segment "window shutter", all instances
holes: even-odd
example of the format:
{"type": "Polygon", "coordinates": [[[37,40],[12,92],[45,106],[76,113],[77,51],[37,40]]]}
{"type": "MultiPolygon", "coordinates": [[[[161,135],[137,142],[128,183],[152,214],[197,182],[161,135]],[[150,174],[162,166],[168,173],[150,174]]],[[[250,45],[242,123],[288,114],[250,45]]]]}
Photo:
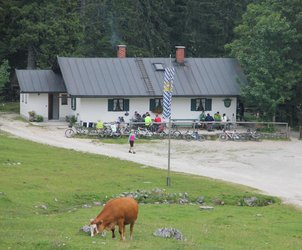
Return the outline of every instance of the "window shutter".
{"type": "Polygon", "coordinates": [[[73,97],[71,99],[71,108],[72,110],[76,110],[76,99],[77,98],[73,97]]]}
{"type": "Polygon", "coordinates": [[[108,99],[108,111],[113,111],[113,99],[108,99]]]}
{"type": "Polygon", "coordinates": [[[191,111],[196,111],[196,99],[191,99],[191,111]]]}
{"type": "Polygon", "coordinates": [[[124,99],[124,111],[129,111],[129,99],[124,99]]]}
{"type": "Polygon", "coordinates": [[[155,99],[150,99],[150,101],[149,110],[152,111],[155,109],[155,99]]]}
{"type": "Polygon", "coordinates": [[[206,99],[205,104],[205,110],[207,111],[211,111],[212,109],[212,99],[206,99]]]}

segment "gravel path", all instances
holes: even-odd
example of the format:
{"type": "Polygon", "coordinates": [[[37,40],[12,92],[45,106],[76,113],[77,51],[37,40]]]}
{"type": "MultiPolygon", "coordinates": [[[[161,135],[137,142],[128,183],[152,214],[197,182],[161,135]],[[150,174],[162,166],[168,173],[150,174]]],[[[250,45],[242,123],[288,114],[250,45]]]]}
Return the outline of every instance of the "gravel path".
{"type": "MultiPolygon", "coordinates": [[[[292,137],[291,141],[235,142],[229,142],[211,141],[199,142],[171,141],[171,171],[188,173],[205,176],[245,185],[258,189],[267,194],[280,197],[285,203],[289,203],[302,208],[302,141],[292,137]]],[[[64,133],[67,125],[63,123],[49,122],[36,125],[14,119],[16,115],[0,113],[0,130],[4,131],[19,137],[41,143],[64,148],[116,157],[123,160],[130,160],[145,165],[152,166],[158,168],[167,169],[167,161],[168,141],[162,141],[150,144],[138,144],[136,148],[137,154],[128,154],[128,145],[103,144],[87,139],[65,138],[64,133]]],[[[170,180],[173,186],[173,175],[170,180]]]]}

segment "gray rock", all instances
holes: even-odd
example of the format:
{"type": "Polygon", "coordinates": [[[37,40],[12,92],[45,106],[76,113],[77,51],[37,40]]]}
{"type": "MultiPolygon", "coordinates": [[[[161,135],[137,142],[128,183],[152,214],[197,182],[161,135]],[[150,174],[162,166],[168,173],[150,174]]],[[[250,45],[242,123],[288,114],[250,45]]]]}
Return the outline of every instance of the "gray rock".
{"type": "Polygon", "coordinates": [[[185,198],[180,198],[178,202],[180,204],[188,204],[189,202],[189,200],[185,198]]]}
{"type": "Polygon", "coordinates": [[[88,204],[84,204],[83,206],[82,204],[82,208],[91,208],[92,206],[88,204]]]}
{"type": "Polygon", "coordinates": [[[185,240],[185,239],[181,232],[178,230],[174,228],[159,228],[152,234],[157,237],[168,238],[173,238],[177,240],[185,240]]]}
{"type": "Polygon", "coordinates": [[[197,196],[196,203],[200,204],[204,203],[205,197],[203,196],[199,196],[198,198],[197,196]]]}
{"type": "Polygon", "coordinates": [[[257,197],[246,197],[248,198],[244,198],[244,203],[249,206],[255,206],[257,202],[258,198],[257,200],[257,197]]]}
{"type": "Polygon", "coordinates": [[[203,210],[211,210],[215,208],[211,206],[210,206],[200,206],[200,209],[203,210]]]}

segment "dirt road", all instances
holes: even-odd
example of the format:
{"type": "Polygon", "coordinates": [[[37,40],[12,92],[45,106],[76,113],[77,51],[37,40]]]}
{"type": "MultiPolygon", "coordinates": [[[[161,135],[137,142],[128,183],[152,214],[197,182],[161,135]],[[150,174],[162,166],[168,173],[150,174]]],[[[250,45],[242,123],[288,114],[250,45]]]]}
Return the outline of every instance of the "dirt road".
{"type": "MultiPolygon", "coordinates": [[[[229,142],[211,141],[199,142],[171,141],[171,171],[190,173],[223,180],[245,185],[256,188],[267,194],[280,197],[284,202],[298,206],[302,209],[302,142],[292,137],[291,141],[235,142],[229,142]]],[[[37,142],[64,148],[116,157],[120,159],[133,161],[145,165],[152,166],[158,168],[167,169],[167,161],[168,141],[162,141],[150,144],[139,144],[137,147],[137,154],[128,154],[128,145],[111,145],[99,143],[86,139],[65,138],[64,133],[67,125],[52,122],[42,123],[37,126],[29,123],[15,120],[12,114],[2,114],[0,116],[0,130],[10,133],[16,136],[37,142]]]]}

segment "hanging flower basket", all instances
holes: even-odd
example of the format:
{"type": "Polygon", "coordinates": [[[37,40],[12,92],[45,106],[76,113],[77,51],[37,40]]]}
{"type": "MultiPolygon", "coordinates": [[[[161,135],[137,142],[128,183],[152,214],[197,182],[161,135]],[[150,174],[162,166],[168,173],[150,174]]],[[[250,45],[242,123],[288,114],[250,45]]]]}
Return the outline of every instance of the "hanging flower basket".
{"type": "Polygon", "coordinates": [[[160,106],[158,106],[151,111],[156,114],[161,114],[163,112],[163,108],[160,106]]]}

